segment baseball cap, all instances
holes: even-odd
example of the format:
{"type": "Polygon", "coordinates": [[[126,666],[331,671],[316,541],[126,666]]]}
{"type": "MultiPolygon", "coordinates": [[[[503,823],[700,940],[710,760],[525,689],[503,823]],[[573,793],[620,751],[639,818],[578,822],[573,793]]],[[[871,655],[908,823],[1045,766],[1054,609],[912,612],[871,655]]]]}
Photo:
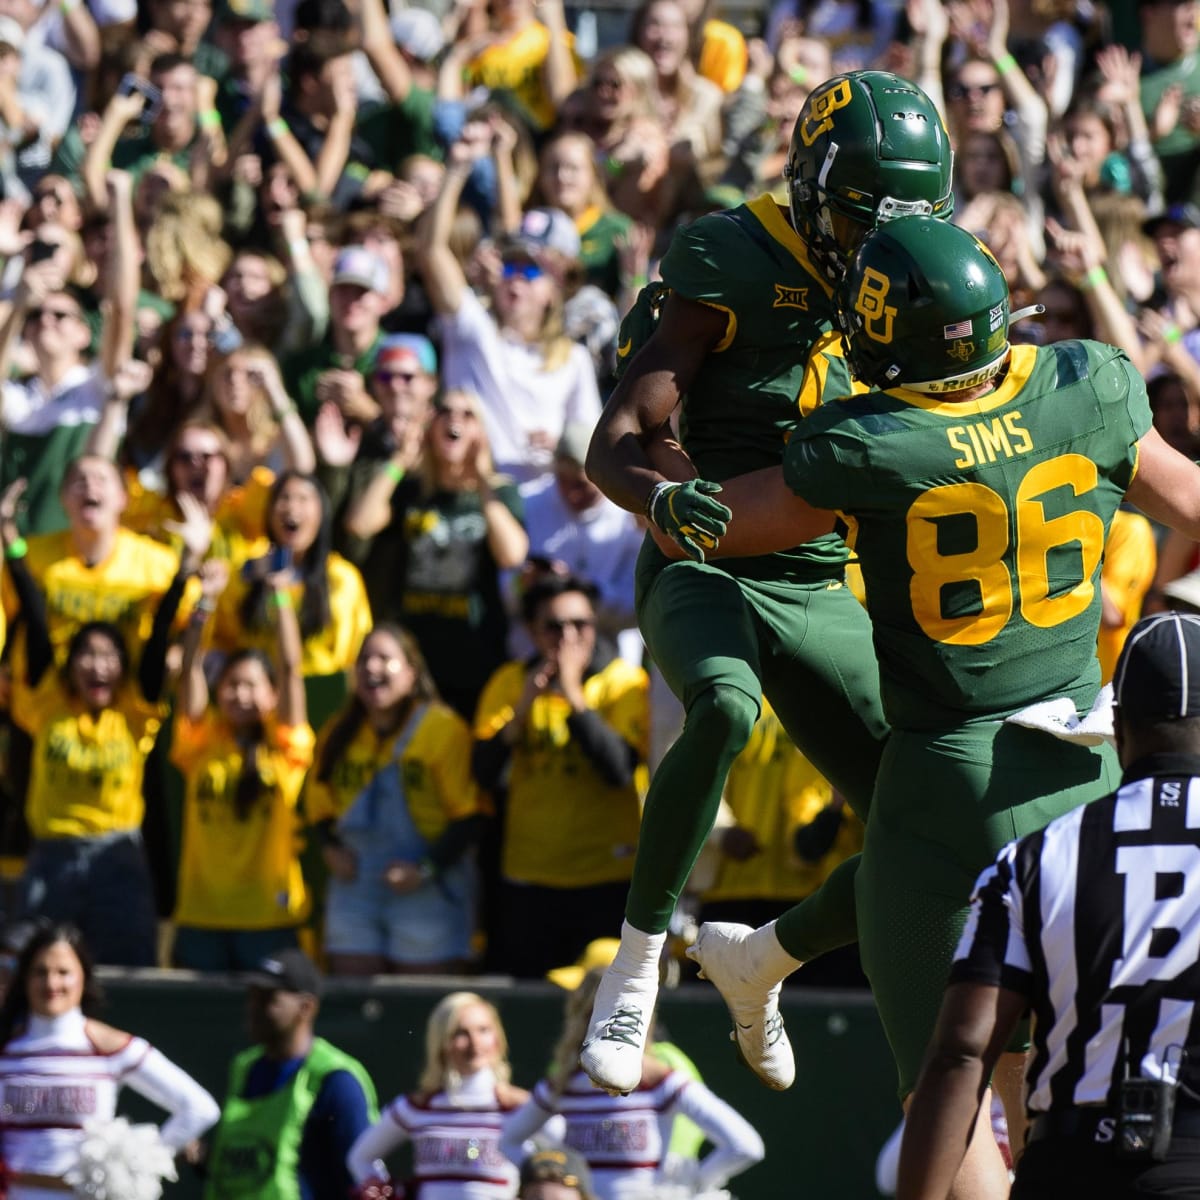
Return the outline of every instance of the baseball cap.
{"type": "Polygon", "coordinates": [[[1114,674],[1114,704],[1130,718],[1139,722],[1200,717],[1200,615],[1173,611],[1144,618],[1134,625],[1127,638],[1114,674]]]}
{"type": "Polygon", "coordinates": [[[3,15],[0,19],[0,45],[8,45],[18,52],[22,50],[25,38],[24,29],[16,19],[3,15]]]}
{"type": "Polygon", "coordinates": [[[391,29],[395,43],[413,58],[421,62],[428,63],[438,58],[445,46],[445,39],[439,19],[428,9],[408,7],[394,14],[391,19],[391,29]]]}
{"type": "Polygon", "coordinates": [[[606,968],[613,962],[620,944],[617,938],[599,938],[589,943],[575,963],[550,970],[546,976],[547,980],[568,991],[574,991],[579,987],[588,972],[597,968],[606,968]]]}
{"type": "Polygon", "coordinates": [[[322,986],[322,976],[313,962],[298,948],[284,948],[268,956],[260,961],[256,970],[250,973],[247,981],[249,985],[272,990],[320,995],[322,986]]]}
{"type": "Polygon", "coordinates": [[[566,1148],[538,1150],[526,1158],[521,1165],[519,1181],[521,1187],[536,1182],[554,1182],[577,1188],[581,1197],[590,1200],[593,1194],[589,1168],[583,1158],[576,1151],[566,1148]]]}
{"type": "MultiPolygon", "coordinates": [[[[554,459],[572,462],[580,466],[585,464],[593,429],[584,423],[573,422],[566,425],[555,448],[554,459]]],[[[606,941],[612,939],[600,939],[606,941]]]]}
{"type": "Polygon", "coordinates": [[[381,340],[375,354],[372,370],[376,371],[384,367],[394,367],[402,369],[414,369],[428,375],[436,375],[438,368],[436,351],[428,338],[418,334],[401,333],[387,336],[381,340]]]}
{"type": "Polygon", "coordinates": [[[223,0],[218,9],[218,19],[236,20],[254,23],[260,23],[275,20],[274,4],[269,0],[223,0]]]}
{"type": "Polygon", "coordinates": [[[383,259],[362,245],[350,245],[342,248],[335,258],[332,280],[333,285],[348,283],[360,286],[374,292],[385,292],[389,284],[389,267],[383,259]]]}
{"type": "Polygon", "coordinates": [[[1189,202],[1173,204],[1163,212],[1146,220],[1143,224],[1143,232],[1152,238],[1161,226],[1168,223],[1178,225],[1185,229],[1200,228],[1200,208],[1189,202]]]}
{"type": "Polygon", "coordinates": [[[554,208],[534,208],[524,213],[519,229],[511,240],[537,257],[542,251],[551,250],[568,259],[578,259],[581,245],[579,234],[572,219],[562,210],[554,208]]]}

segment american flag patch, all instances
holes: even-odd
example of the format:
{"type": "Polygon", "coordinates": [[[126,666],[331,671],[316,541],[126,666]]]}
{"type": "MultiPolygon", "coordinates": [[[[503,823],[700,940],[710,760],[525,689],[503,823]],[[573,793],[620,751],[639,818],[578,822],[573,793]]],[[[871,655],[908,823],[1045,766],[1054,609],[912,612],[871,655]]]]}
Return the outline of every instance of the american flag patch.
{"type": "Polygon", "coordinates": [[[972,332],[972,322],[968,319],[954,324],[943,326],[943,333],[944,339],[949,340],[969,336],[972,332]]]}

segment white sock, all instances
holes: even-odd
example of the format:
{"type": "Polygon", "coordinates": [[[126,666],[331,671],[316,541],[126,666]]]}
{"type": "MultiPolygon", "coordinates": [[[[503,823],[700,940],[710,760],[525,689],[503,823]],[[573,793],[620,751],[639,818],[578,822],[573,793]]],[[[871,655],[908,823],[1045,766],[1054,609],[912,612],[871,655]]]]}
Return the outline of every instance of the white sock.
{"type": "Polygon", "coordinates": [[[772,921],[756,930],[748,937],[755,973],[761,981],[773,986],[803,965],[801,961],[794,958],[783,948],[776,934],[776,921],[772,921]]]}
{"type": "Polygon", "coordinates": [[[622,925],[619,948],[612,964],[613,971],[633,979],[658,981],[660,957],[666,941],[666,933],[649,934],[635,928],[626,921],[622,925]]]}

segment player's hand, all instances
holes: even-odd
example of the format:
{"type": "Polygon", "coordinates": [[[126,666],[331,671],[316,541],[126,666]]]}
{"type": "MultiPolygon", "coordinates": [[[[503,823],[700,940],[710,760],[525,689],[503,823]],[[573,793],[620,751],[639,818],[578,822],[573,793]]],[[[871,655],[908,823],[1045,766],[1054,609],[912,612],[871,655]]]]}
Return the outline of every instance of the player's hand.
{"type": "Polygon", "coordinates": [[[652,493],[647,509],[647,515],[651,523],[674,542],[691,558],[704,563],[706,553],[715,549],[720,539],[726,532],[732,511],[713,497],[723,489],[719,483],[698,479],[680,483],[659,483],[652,493]]]}

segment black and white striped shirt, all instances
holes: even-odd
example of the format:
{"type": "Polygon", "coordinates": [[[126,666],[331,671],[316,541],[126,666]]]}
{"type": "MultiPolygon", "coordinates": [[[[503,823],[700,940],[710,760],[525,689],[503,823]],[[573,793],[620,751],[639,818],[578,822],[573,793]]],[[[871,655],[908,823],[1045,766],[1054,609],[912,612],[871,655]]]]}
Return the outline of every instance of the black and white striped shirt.
{"type": "MultiPolygon", "coordinates": [[[[1035,1021],[1033,1049],[1027,1075],[1027,1108],[1035,1114],[1087,1105],[1113,1105],[1127,1058],[1133,1075],[1176,1078],[1183,1046],[1200,1047],[1200,756],[1152,755],[1130,766],[1119,792],[1068,813],[1043,830],[1010,844],[978,879],[970,916],[950,974],[951,981],[992,984],[1027,995],[1035,1021]]],[[[1183,1074],[1193,1090],[1200,1084],[1200,1048],[1183,1074]]]]}

